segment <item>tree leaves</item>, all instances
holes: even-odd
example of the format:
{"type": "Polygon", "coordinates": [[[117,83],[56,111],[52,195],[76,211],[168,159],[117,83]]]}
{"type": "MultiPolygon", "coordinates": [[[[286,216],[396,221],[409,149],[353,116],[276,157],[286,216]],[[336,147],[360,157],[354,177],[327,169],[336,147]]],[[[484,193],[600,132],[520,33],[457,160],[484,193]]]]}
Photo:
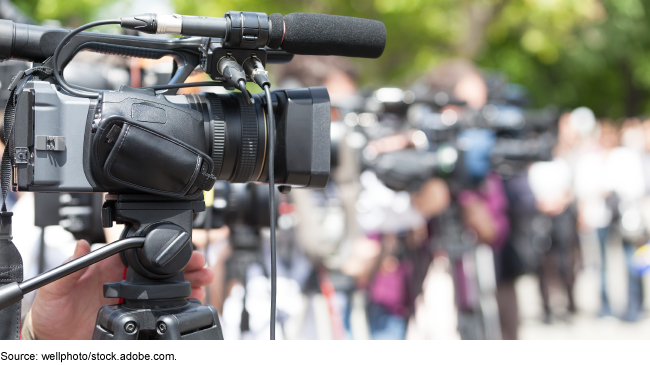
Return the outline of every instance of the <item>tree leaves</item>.
{"type": "MultiPolygon", "coordinates": [[[[194,0],[173,0],[177,13],[221,17],[228,9],[271,13],[316,12],[376,19],[385,22],[388,33],[387,45],[383,56],[377,60],[355,60],[362,74],[362,83],[369,87],[392,85],[405,87],[445,59],[460,56],[475,60],[480,66],[502,72],[514,82],[521,83],[529,89],[536,105],[540,107],[550,103],[567,108],[585,105],[595,110],[598,115],[615,118],[642,113],[650,113],[650,102],[644,98],[650,95],[650,23],[647,18],[650,0],[274,0],[224,0],[216,1],[194,0]]],[[[77,26],[87,21],[100,19],[103,9],[112,6],[108,0],[22,0],[17,3],[23,10],[37,19],[56,18],[68,26],[77,26]]]]}

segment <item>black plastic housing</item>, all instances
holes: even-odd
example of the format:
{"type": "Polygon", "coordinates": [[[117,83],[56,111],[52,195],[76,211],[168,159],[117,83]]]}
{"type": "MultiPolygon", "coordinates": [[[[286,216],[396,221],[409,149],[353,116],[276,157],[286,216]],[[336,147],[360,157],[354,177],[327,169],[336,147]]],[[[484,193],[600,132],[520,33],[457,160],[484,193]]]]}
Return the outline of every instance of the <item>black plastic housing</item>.
{"type": "Polygon", "coordinates": [[[330,166],[330,146],[331,142],[330,131],[330,121],[331,116],[329,96],[325,87],[310,88],[276,91],[272,93],[277,97],[278,105],[276,109],[276,168],[275,183],[280,184],[318,188],[325,187],[329,178],[330,166]]]}

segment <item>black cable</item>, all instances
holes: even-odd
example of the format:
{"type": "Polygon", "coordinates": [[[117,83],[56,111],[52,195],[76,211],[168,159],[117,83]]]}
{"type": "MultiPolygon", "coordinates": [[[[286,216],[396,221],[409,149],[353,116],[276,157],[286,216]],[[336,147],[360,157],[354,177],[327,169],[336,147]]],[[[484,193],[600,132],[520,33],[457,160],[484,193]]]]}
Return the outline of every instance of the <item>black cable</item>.
{"type": "Polygon", "coordinates": [[[268,129],[269,159],[268,167],[269,181],[270,227],[271,262],[271,311],[270,334],[271,340],[275,340],[276,299],[277,274],[276,269],[276,253],[275,230],[275,223],[276,219],[275,204],[274,169],[274,155],[275,131],[274,118],[270,87],[267,85],[263,85],[267,103],[267,131],[268,129]]]}
{"type": "Polygon", "coordinates": [[[70,40],[74,36],[87,29],[102,25],[117,24],[121,24],[121,19],[113,19],[111,20],[104,20],[92,22],[79,27],[69,32],[60,42],[57,46],[52,56],[52,64],[54,71],[54,76],[56,80],[62,88],[72,95],[87,98],[98,98],[101,91],[74,85],[74,87],[65,81],[62,75],[62,69],[60,72],[58,65],[58,58],[60,53],[63,48],[70,40]]]}

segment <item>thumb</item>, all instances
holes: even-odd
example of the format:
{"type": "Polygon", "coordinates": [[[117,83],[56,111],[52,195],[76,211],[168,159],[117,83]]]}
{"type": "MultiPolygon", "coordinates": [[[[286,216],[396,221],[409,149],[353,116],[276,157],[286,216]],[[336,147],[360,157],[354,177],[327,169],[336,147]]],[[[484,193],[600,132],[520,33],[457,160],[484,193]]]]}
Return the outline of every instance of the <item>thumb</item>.
{"type": "MultiPolygon", "coordinates": [[[[52,290],[61,294],[67,294],[86,271],[89,267],[86,267],[69,275],[58,280],[44,287],[43,289],[48,288],[48,291],[52,290]]],[[[65,262],[68,262],[86,254],[90,252],[90,246],[88,242],[84,240],[79,240],[77,243],[72,257],[66,260],[65,262]]]]}

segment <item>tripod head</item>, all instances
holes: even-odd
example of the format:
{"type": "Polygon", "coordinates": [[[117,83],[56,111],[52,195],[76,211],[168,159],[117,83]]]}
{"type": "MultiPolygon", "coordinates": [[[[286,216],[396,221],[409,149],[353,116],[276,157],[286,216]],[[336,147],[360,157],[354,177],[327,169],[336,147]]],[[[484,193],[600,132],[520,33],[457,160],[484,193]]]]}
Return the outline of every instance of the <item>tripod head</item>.
{"type": "Polygon", "coordinates": [[[216,310],[211,306],[201,306],[199,301],[186,299],[191,293],[191,284],[184,280],[182,271],[188,263],[192,254],[191,232],[193,215],[205,209],[204,201],[172,200],[153,195],[135,194],[113,195],[108,194],[102,210],[103,224],[111,227],[113,222],[126,224],[121,239],[36,277],[20,283],[13,283],[0,287],[0,310],[22,299],[23,295],[90,265],[118,253],[127,268],[126,280],[104,284],[104,297],[109,298],[124,298],[124,304],[102,307],[97,317],[94,339],[148,339],[152,338],[169,339],[223,339],[216,310]]]}
{"type": "Polygon", "coordinates": [[[124,298],[124,304],[102,307],[98,315],[93,339],[223,339],[216,309],[211,306],[202,306],[199,301],[186,299],[191,293],[191,284],[184,280],[182,271],[189,262],[193,249],[191,239],[192,221],[194,214],[205,210],[204,200],[185,201],[181,200],[170,200],[158,195],[108,195],[102,209],[104,225],[109,226],[114,222],[126,224],[121,238],[146,237],[143,246],[120,251],[120,257],[127,268],[126,279],[116,283],[104,284],[104,297],[109,298],[124,298]]]}

